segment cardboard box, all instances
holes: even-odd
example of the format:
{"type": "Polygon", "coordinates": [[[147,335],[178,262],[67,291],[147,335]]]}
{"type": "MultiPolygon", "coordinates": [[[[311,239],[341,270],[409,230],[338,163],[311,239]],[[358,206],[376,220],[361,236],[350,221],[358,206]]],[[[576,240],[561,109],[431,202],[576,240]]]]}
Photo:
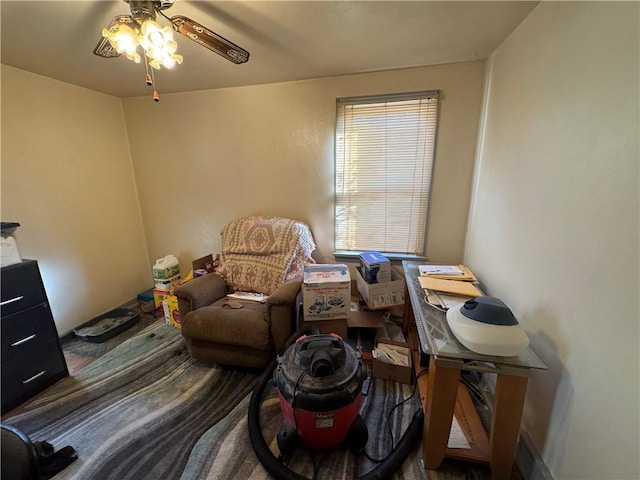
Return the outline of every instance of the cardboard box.
{"type": "Polygon", "coordinates": [[[391,263],[385,256],[378,252],[362,252],[359,257],[362,270],[362,275],[365,281],[370,284],[391,282],[391,263]]]}
{"type": "Polygon", "coordinates": [[[315,325],[320,331],[320,333],[334,333],[340,336],[341,338],[346,339],[348,334],[347,326],[347,321],[346,317],[341,319],[319,320],[305,320],[304,323],[305,324],[315,325]]]}
{"type": "Polygon", "coordinates": [[[384,312],[367,310],[352,310],[349,315],[348,322],[348,328],[371,328],[376,329],[384,326],[384,312]]]}
{"type": "Polygon", "coordinates": [[[192,268],[194,272],[200,270],[204,270],[208,273],[212,273],[216,270],[219,265],[219,255],[216,255],[216,258],[214,259],[212,254],[210,254],[205,256],[198,259],[192,261],[192,268]]]}
{"type": "Polygon", "coordinates": [[[303,319],[310,320],[347,319],[349,315],[351,294],[351,279],[348,266],[344,264],[316,264],[304,266],[302,290],[303,302],[303,319]]]}
{"type": "Polygon", "coordinates": [[[178,301],[176,295],[170,295],[162,302],[165,320],[166,323],[172,325],[177,328],[181,328],[181,321],[179,312],[178,307],[178,301]]]}
{"type": "Polygon", "coordinates": [[[156,307],[160,307],[162,306],[162,302],[168,298],[171,294],[171,291],[163,289],[159,289],[155,288],[153,290],[153,295],[154,303],[156,307]]]}
{"type": "Polygon", "coordinates": [[[157,287],[152,290],[153,294],[153,300],[156,308],[162,307],[162,302],[169,298],[169,297],[173,297],[173,292],[176,287],[184,284],[194,279],[194,272],[190,271],[183,279],[166,287],[161,288],[157,288],[157,287]]]}
{"type": "Polygon", "coordinates": [[[386,308],[394,306],[399,306],[404,304],[405,281],[395,270],[392,270],[392,281],[375,284],[370,284],[365,281],[359,269],[356,269],[356,278],[360,294],[365,301],[369,309],[377,309],[386,308]]]}
{"type": "Polygon", "coordinates": [[[384,360],[382,355],[376,355],[375,350],[373,356],[373,377],[399,382],[399,383],[412,384],[412,364],[411,351],[407,343],[397,342],[389,340],[381,340],[376,343],[376,349],[381,345],[387,344],[395,347],[394,350],[400,355],[407,360],[407,366],[384,360]]]}

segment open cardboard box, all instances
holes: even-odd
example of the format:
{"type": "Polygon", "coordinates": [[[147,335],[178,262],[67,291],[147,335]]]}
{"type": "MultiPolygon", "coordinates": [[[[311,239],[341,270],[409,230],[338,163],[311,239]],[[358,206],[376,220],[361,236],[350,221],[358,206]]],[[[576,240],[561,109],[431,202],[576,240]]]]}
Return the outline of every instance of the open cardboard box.
{"type": "Polygon", "coordinates": [[[374,356],[373,361],[373,377],[399,382],[407,384],[412,384],[412,366],[411,351],[407,343],[399,342],[385,339],[376,341],[376,347],[381,344],[388,344],[398,347],[397,351],[407,358],[407,366],[392,363],[380,359],[374,356]]]}
{"type": "Polygon", "coordinates": [[[369,284],[365,281],[362,275],[361,269],[358,266],[355,271],[357,286],[360,294],[365,301],[369,309],[384,309],[395,306],[402,306],[405,302],[404,296],[405,286],[404,279],[392,268],[391,275],[392,281],[383,283],[369,284]]]}

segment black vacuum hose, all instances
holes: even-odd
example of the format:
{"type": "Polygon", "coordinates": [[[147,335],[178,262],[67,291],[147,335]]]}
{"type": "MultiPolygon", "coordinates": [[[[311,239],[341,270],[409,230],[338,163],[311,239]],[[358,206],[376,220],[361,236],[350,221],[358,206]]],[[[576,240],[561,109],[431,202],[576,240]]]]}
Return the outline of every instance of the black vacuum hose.
{"type": "MultiPolygon", "coordinates": [[[[258,458],[269,474],[279,480],[308,480],[285,466],[275,457],[265,441],[261,431],[259,418],[262,399],[266,386],[272,378],[277,362],[273,360],[260,377],[251,397],[248,412],[248,424],[249,434],[252,446],[258,458]]],[[[414,415],[410,424],[395,448],[385,460],[363,476],[359,477],[360,480],[385,480],[390,478],[401,466],[421,437],[424,417],[422,408],[419,408],[414,415]]],[[[283,348],[283,352],[302,335],[319,333],[316,326],[303,326],[292,335],[283,348]]]]}

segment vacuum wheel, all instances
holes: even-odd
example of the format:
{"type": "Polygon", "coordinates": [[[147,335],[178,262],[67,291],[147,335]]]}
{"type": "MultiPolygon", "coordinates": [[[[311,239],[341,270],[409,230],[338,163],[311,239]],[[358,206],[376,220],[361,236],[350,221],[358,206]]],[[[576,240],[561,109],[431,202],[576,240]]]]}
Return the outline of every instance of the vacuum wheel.
{"type": "Polygon", "coordinates": [[[287,462],[300,442],[299,436],[295,428],[284,421],[279,430],[276,438],[278,447],[280,452],[278,459],[283,462],[287,462]]]}
{"type": "Polygon", "coordinates": [[[350,448],[353,452],[358,453],[362,451],[365,447],[367,443],[368,439],[368,430],[365,422],[362,417],[358,414],[352,423],[349,430],[347,437],[347,441],[350,446],[350,448]]]}

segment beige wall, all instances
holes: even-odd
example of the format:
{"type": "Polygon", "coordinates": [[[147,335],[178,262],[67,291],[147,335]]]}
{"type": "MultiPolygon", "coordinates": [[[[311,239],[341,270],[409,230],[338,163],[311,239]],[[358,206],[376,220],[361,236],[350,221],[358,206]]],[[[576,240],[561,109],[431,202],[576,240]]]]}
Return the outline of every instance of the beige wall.
{"type": "Polygon", "coordinates": [[[427,251],[429,258],[439,262],[459,262],[462,258],[478,123],[481,104],[484,62],[473,62],[295,82],[161,96],[160,103],[155,103],[148,97],[125,99],[123,103],[149,251],[152,260],[171,253],[178,255],[183,270],[188,269],[193,258],[220,251],[220,229],[232,218],[249,214],[272,214],[289,216],[308,222],[318,245],[317,260],[333,262],[334,141],[335,103],[337,97],[436,89],[443,91],[437,146],[427,251]]]}
{"type": "Polygon", "coordinates": [[[2,65],[2,219],[23,224],[17,232],[23,257],[39,260],[60,334],[65,332],[152,287],[151,266],[157,257],[176,253],[185,272],[194,258],[220,251],[219,230],[232,218],[252,213],[286,215],[309,222],[318,245],[317,260],[333,262],[333,138],[336,97],[437,89],[443,92],[426,254],[436,262],[459,262],[462,257],[483,84],[484,63],[474,62],[287,83],[162,96],[159,104],[146,97],[120,100],[2,65]]]}
{"type": "Polygon", "coordinates": [[[38,260],[58,331],[62,334],[106,311],[123,303],[153,285],[151,275],[124,124],[121,103],[119,99],[1,65],[2,94],[1,151],[1,216],[3,221],[16,221],[22,224],[16,231],[21,257],[38,260]]]}
{"type": "Polygon", "coordinates": [[[531,336],[533,346],[550,368],[534,373],[530,381],[523,424],[555,479],[640,479],[639,462],[639,217],[639,4],[635,2],[542,2],[493,55],[488,66],[488,92],[465,261],[479,274],[491,294],[504,298],[531,336]]]}

